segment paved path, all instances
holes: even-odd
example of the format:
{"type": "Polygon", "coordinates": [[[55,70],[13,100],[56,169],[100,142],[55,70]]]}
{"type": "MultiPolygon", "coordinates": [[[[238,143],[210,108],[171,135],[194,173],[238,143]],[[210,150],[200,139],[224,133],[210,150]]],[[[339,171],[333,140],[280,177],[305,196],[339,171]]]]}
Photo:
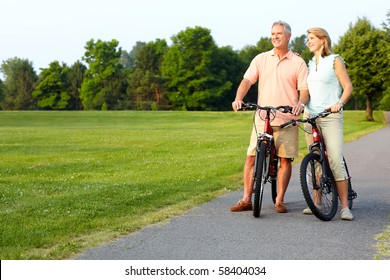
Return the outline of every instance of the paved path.
{"type": "Polygon", "coordinates": [[[216,260],[220,259],[225,260],[265,259],[270,260],[308,260],[319,259],[336,260],[340,259],[357,260],[371,260],[376,253],[375,244],[375,235],[382,232],[389,223],[390,205],[390,126],[345,145],[345,152],[352,178],[352,184],[359,197],[354,200],[353,213],[356,219],[351,222],[340,220],[339,212],[331,222],[322,222],[315,217],[301,214],[305,204],[299,185],[299,164],[294,168],[291,182],[285,199],[289,212],[285,214],[278,214],[274,212],[269,189],[264,193],[264,197],[261,217],[257,219],[252,216],[251,212],[233,213],[227,210],[241,197],[241,191],[233,192],[218,198],[171,219],[166,223],[148,227],[108,244],[88,250],[78,259],[101,260],[216,260]]]}

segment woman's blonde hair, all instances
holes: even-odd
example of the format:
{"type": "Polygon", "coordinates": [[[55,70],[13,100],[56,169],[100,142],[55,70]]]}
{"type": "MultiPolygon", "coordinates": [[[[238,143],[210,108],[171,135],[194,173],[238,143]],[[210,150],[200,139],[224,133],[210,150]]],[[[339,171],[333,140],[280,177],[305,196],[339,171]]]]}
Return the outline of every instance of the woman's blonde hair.
{"type": "Polygon", "coordinates": [[[309,34],[312,34],[317,37],[321,39],[324,39],[324,47],[321,55],[323,56],[327,56],[333,53],[331,45],[331,41],[330,37],[328,33],[325,29],[318,27],[314,27],[307,30],[308,35],[309,34]]]}

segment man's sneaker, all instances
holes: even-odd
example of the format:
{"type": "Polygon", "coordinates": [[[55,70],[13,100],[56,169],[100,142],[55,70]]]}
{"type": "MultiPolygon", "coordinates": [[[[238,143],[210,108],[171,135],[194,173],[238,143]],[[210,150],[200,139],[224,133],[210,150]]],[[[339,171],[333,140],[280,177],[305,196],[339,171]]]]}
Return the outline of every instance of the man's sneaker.
{"type": "Polygon", "coordinates": [[[349,208],[347,207],[342,209],[341,210],[341,219],[344,220],[352,221],[353,220],[353,216],[349,208]]]}
{"type": "Polygon", "coordinates": [[[252,204],[252,202],[245,203],[244,201],[240,200],[239,200],[237,204],[231,207],[230,206],[230,211],[234,212],[249,211],[253,209],[252,204]]]}
{"type": "MultiPolygon", "coordinates": [[[[303,210],[303,214],[310,215],[312,215],[313,214],[311,209],[308,207],[307,208],[303,210]]],[[[319,210],[321,207],[321,205],[315,205],[319,210]]]]}

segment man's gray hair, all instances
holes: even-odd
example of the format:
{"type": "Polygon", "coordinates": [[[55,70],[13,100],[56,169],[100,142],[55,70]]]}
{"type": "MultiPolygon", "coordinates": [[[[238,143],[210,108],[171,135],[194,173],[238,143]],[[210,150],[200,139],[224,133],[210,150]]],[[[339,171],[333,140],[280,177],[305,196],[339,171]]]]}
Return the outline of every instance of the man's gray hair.
{"type": "Polygon", "coordinates": [[[291,28],[289,24],[283,21],[279,20],[279,21],[274,22],[272,26],[273,28],[275,25],[279,25],[283,26],[287,34],[291,34],[291,28]]]}

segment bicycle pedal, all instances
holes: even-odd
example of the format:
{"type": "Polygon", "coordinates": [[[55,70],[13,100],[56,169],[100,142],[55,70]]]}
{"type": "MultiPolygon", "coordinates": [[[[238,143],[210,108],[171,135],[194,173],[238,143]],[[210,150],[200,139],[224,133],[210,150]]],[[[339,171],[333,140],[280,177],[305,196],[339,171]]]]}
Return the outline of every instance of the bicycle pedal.
{"type": "Polygon", "coordinates": [[[348,195],[349,198],[356,199],[357,197],[357,193],[353,190],[351,190],[348,195]]]}

